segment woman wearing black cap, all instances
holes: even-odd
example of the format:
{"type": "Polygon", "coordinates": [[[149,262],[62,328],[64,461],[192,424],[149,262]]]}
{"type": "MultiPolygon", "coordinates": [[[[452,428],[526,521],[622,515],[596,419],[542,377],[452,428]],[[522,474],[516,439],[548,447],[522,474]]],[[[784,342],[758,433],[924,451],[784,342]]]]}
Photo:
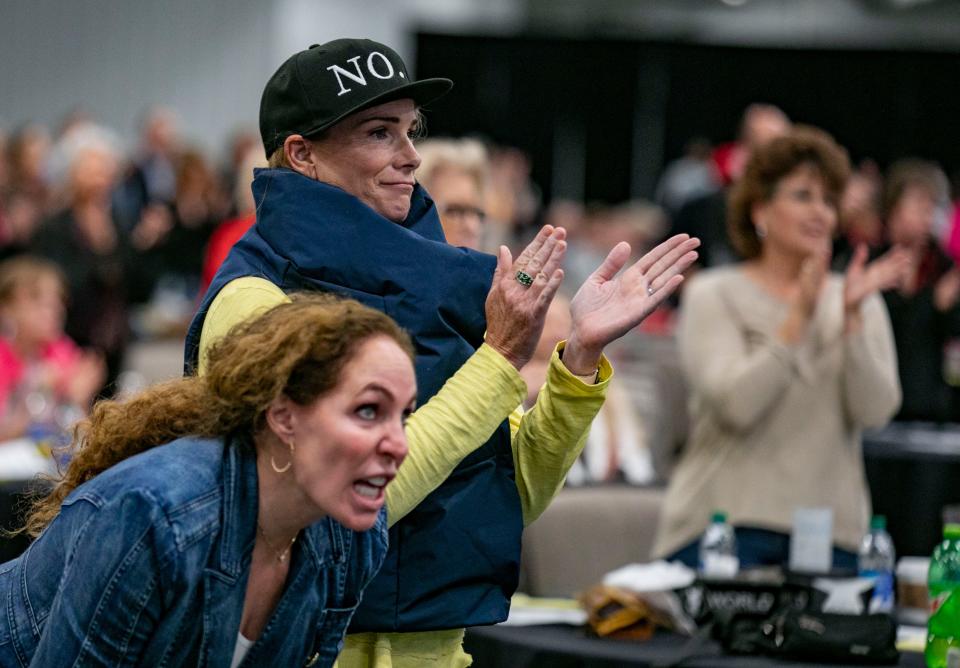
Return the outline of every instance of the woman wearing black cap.
{"type": "MultiPolygon", "coordinates": [[[[387,495],[391,547],[386,562],[354,613],[341,665],[466,665],[470,662],[460,647],[464,627],[505,620],[517,581],[522,528],[545,509],[581,448],[591,420],[601,404],[612,369],[602,356],[602,348],[634,327],[681,283],[681,272],[693,261],[698,241],[682,236],[669,240],[618,275],[631,253],[628,244],[619,243],[581,288],[571,305],[573,324],[568,339],[558,346],[537,405],[524,416],[518,410],[527,391],[517,371],[528,361],[537,342],[547,308],[563,276],[565,230],[547,226],[515,261],[504,246],[496,257],[446,245],[434,205],[414,177],[420,160],[412,142],[420,130],[420,108],[453,86],[446,78],[412,82],[400,57],[387,46],[366,40],[338,40],[297,53],[282,65],[265,87],[260,110],[261,133],[272,168],[256,172],[253,185],[258,223],[234,248],[209,289],[187,336],[187,368],[204,371],[206,350],[230,325],[286,298],[287,290],[312,289],[345,293],[394,317],[412,336],[417,350],[416,369],[421,406],[406,424],[411,453],[387,495]]],[[[384,495],[384,489],[357,488],[358,503],[369,494],[384,495]]]]}

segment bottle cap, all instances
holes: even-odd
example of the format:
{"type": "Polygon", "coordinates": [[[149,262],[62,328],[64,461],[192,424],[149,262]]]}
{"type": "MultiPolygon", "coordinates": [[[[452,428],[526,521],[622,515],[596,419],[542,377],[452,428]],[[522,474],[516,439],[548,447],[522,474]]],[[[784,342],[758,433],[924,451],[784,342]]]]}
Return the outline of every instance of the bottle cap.
{"type": "Polygon", "coordinates": [[[871,520],[870,524],[870,528],[876,530],[886,530],[886,517],[883,515],[874,515],[871,520]]]}
{"type": "Polygon", "coordinates": [[[951,538],[955,539],[960,538],[960,524],[955,524],[951,523],[944,526],[943,534],[945,538],[951,538]]]}
{"type": "MultiPolygon", "coordinates": [[[[711,518],[711,523],[725,523],[727,520],[727,514],[723,511],[714,511],[711,518]]],[[[960,527],[960,525],[957,526],[960,527]]]]}

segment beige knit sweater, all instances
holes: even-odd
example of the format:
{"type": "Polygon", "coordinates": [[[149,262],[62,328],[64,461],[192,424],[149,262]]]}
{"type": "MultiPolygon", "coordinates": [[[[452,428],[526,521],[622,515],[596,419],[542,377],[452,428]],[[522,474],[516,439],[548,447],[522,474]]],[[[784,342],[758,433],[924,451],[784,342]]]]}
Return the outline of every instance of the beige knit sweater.
{"type": "Polygon", "coordinates": [[[670,482],[654,548],[656,556],[669,554],[697,538],[706,527],[712,510],[725,510],[733,524],[790,533],[795,507],[832,507],[834,521],[833,542],[843,548],[854,551],[867,527],[870,505],[862,458],[860,429],[885,424],[898,408],[900,397],[895,351],[888,315],[879,294],[868,297],[862,305],[864,325],[859,333],[843,335],[842,276],[829,277],[804,341],[791,347],[778,341],[776,333],[787,314],[788,306],[747,277],[740,266],[704,271],[687,286],[678,337],[683,369],[690,387],[691,435],[670,482]]]}

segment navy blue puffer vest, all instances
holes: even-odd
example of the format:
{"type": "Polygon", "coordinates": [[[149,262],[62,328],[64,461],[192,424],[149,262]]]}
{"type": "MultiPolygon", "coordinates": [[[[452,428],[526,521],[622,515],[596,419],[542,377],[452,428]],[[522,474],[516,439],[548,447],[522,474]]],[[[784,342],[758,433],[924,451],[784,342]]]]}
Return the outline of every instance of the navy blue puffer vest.
{"type": "MultiPolygon", "coordinates": [[[[253,189],[258,208],[257,223],[234,247],[214,279],[192,323],[186,340],[185,365],[188,373],[196,366],[202,322],[213,299],[228,282],[243,276],[260,276],[287,291],[320,290],[346,295],[388,314],[410,333],[415,343],[419,405],[429,400],[482,343],[485,327],[484,304],[496,262],[492,256],[447,245],[433,203],[418,184],[414,192],[409,216],[402,224],[393,223],[341,189],[309,179],[285,168],[256,171],[253,189]]],[[[380,572],[367,589],[349,631],[421,631],[490,624],[505,620],[518,577],[522,515],[515,479],[508,424],[505,420],[486,443],[463,460],[446,481],[390,530],[390,551],[380,572]]]]}

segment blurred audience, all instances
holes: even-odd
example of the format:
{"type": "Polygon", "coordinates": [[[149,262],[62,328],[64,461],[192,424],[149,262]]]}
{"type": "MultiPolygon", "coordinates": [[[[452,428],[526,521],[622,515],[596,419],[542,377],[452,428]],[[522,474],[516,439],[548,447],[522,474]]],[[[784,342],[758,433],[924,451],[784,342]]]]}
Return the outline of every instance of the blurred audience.
{"type": "Polygon", "coordinates": [[[949,209],[949,190],[946,176],[936,164],[918,159],[907,159],[890,166],[883,195],[887,244],[903,247],[909,256],[909,271],[900,288],[884,295],[895,335],[900,377],[904,396],[897,420],[944,421],[960,421],[960,406],[955,388],[960,385],[960,310],[960,269],[944,252],[937,241],[937,232],[949,209]]]}
{"type": "Polygon", "coordinates": [[[828,274],[831,241],[837,225],[837,206],[850,170],[846,152],[821,130],[799,127],[753,150],[742,177],[732,188],[728,216],[731,241],[746,262],[705,271],[692,278],[683,296],[683,314],[678,335],[682,366],[691,391],[691,430],[689,440],[669,483],[654,552],[696,567],[699,539],[714,510],[724,510],[735,527],[742,566],[786,565],[793,512],[796,507],[831,507],[833,514],[834,562],[837,567],[856,568],[856,552],[871,513],[859,437],[863,428],[884,425],[896,410],[900,400],[894,344],[886,310],[879,293],[900,281],[907,261],[903,251],[896,250],[867,265],[867,248],[859,246],[844,276],[828,274]]]}
{"type": "MultiPolygon", "coordinates": [[[[129,159],[121,152],[119,139],[80,109],[67,113],[54,136],[40,124],[28,123],[0,135],[0,261],[33,252],[60,264],[73,297],[68,306],[66,330],[78,343],[102,352],[111,382],[121,370],[124,349],[131,337],[175,337],[232,245],[253,225],[252,169],[263,164],[257,134],[238,129],[223,147],[219,167],[183,141],[175,111],[157,106],[144,113],[136,150],[129,159]]],[[[567,282],[579,282],[616,239],[629,239],[637,255],[670,232],[687,232],[703,239],[702,262],[707,267],[730,263],[737,255],[725,232],[726,199],[752,154],[789,130],[791,122],[780,108],[754,103],[745,109],[735,141],[712,147],[707,139],[691,138],[682,156],[662,173],[656,194],[662,209],[641,201],[609,205],[556,200],[545,204],[531,178],[531,160],[522,150],[468,139],[428,139],[417,144],[422,160],[417,176],[435,199],[449,243],[489,251],[502,244],[518,249],[533,223],[542,221],[568,229],[567,282]]],[[[895,334],[904,399],[898,420],[960,421],[960,273],[950,255],[960,258],[960,207],[950,207],[945,179],[936,165],[914,160],[892,166],[886,184],[878,166],[868,159],[852,172],[839,198],[832,267],[843,271],[863,244],[874,258],[895,245],[909,249],[911,272],[902,286],[884,295],[895,334]]],[[[681,378],[667,391],[662,360],[675,357],[676,298],[644,321],[644,331],[610,352],[618,361],[632,412],[642,416],[660,477],[669,471],[675,446],[686,433],[687,411],[681,406],[686,389],[681,378]],[[664,403],[645,399],[646,394],[672,398],[664,403]]]]}
{"type": "Polygon", "coordinates": [[[0,263],[0,441],[26,436],[37,436],[38,429],[45,434],[63,433],[88,410],[105,377],[105,366],[100,355],[83,351],[64,333],[66,286],[63,275],[57,266],[49,261],[25,255],[0,263]]]}
{"type": "MultiPolygon", "coordinates": [[[[119,374],[129,334],[128,302],[137,295],[137,286],[144,283],[139,264],[125,232],[126,227],[115,213],[111,198],[117,183],[120,155],[109,135],[94,126],[74,136],[67,152],[68,173],[64,189],[67,207],[45,221],[34,237],[33,246],[35,252],[56,262],[65,274],[70,298],[65,331],[80,345],[100,351],[104,356],[108,368],[107,382],[111,383],[119,374]]],[[[140,249],[147,250],[159,237],[148,219],[134,227],[134,238],[140,249]]]]}

